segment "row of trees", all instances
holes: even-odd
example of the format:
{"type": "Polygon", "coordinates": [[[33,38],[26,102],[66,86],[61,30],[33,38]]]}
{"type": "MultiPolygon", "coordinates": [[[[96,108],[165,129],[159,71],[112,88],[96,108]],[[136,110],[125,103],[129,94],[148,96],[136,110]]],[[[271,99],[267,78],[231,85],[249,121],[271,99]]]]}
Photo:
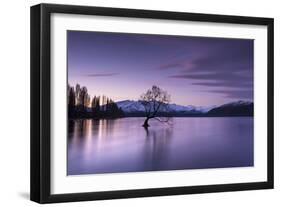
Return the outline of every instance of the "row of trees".
{"type": "Polygon", "coordinates": [[[104,96],[94,96],[92,99],[87,89],[85,86],[82,87],[78,84],[77,83],[75,87],[68,85],[67,89],[68,99],[68,116],[71,118],[106,118],[104,117],[110,118],[114,118],[123,116],[123,112],[117,105],[113,100],[103,95],[104,96]]]}

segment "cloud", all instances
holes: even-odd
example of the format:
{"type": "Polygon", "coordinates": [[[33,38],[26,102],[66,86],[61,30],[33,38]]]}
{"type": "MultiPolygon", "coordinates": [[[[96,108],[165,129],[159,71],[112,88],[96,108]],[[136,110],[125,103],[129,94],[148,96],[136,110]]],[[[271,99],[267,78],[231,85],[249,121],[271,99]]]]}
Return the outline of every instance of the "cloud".
{"type": "Polygon", "coordinates": [[[87,74],[84,76],[93,77],[109,77],[119,75],[119,73],[96,73],[94,74],[87,74]]]}
{"type": "Polygon", "coordinates": [[[226,98],[241,99],[253,99],[253,90],[211,90],[206,92],[217,93],[223,94],[226,98]]]}
{"type": "Polygon", "coordinates": [[[165,69],[180,68],[185,66],[183,64],[179,62],[174,62],[176,63],[171,63],[160,65],[158,69],[165,69]]]}
{"type": "MultiPolygon", "coordinates": [[[[238,73],[228,72],[211,72],[207,73],[187,73],[176,75],[171,75],[167,77],[172,78],[184,79],[195,80],[208,81],[223,82],[232,82],[234,85],[234,83],[239,84],[243,81],[251,81],[252,77],[250,76],[238,73]]],[[[197,85],[199,85],[198,82],[197,85]]],[[[205,85],[205,83],[202,84],[205,85]]]]}
{"type": "Polygon", "coordinates": [[[253,95],[253,71],[254,67],[253,62],[253,40],[228,40],[219,41],[215,44],[206,46],[208,49],[201,53],[200,52],[194,53],[192,57],[183,58],[169,62],[160,66],[159,69],[169,69],[169,73],[168,78],[187,80],[189,84],[200,87],[199,90],[203,91],[207,91],[211,93],[217,93],[224,94],[225,97],[232,98],[241,98],[252,99],[253,95]]]}
{"type": "Polygon", "coordinates": [[[203,86],[218,87],[222,87],[239,88],[251,88],[253,87],[253,83],[252,82],[248,82],[232,81],[219,81],[215,82],[196,82],[191,84],[194,85],[203,86]]]}

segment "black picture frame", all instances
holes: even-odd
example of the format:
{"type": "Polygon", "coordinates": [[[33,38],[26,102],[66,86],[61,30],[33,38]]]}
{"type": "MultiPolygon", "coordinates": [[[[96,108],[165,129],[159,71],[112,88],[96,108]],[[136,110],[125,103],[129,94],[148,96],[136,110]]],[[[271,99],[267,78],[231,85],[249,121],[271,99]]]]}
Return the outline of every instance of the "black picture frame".
{"type": "Polygon", "coordinates": [[[203,193],[233,191],[264,189],[269,189],[273,188],[274,178],[273,126],[274,114],[273,108],[274,82],[273,74],[274,20],[271,18],[236,16],[174,12],[145,10],[110,8],[81,6],[46,4],[40,4],[31,7],[31,109],[31,153],[30,151],[31,165],[30,184],[31,200],[40,203],[80,201],[110,199],[157,196],[203,193]],[[268,95],[267,100],[268,106],[267,110],[268,114],[267,121],[268,130],[267,139],[267,181],[263,182],[255,182],[231,184],[208,185],[198,186],[174,187],[146,189],[97,192],[74,193],[68,194],[51,194],[50,172],[51,168],[50,152],[51,148],[50,137],[51,122],[50,105],[51,96],[50,85],[51,76],[50,71],[50,31],[51,33],[50,16],[53,13],[59,13],[124,17],[159,19],[188,21],[201,22],[211,22],[241,24],[256,25],[262,25],[267,26],[268,41],[267,56],[268,61],[267,68],[268,77],[267,88],[268,95]]]}

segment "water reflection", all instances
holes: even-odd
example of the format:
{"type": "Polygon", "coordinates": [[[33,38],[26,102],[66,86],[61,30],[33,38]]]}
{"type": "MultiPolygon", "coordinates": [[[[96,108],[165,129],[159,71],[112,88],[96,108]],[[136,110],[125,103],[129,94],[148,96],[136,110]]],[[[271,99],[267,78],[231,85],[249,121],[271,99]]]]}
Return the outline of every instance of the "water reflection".
{"type": "Polygon", "coordinates": [[[248,166],[253,166],[253,119],[248,117],[243,118],[174,118],[172,126],[163,124],[156,121],[151,123],[151,127],[147,129],[141,127],[144,118],[132,118],[112,119],[94,120],[90,119],[80,120],[69,120],[68,127],[68,175],[100,173],[127,172],[165,170],[223,167],[248,166]]]}
{"type": "Polygon", "coordinates": [[[142,128],[145,130],[146,134],[146,141],[143,150],[145,151],[143,152],[144,158],[144,165],[148,165],[146,166],[152,169],[150,170],[156,170],[162,165],[162,161],[163,163],[167,157],[169,153],[169,144],[170,140],[172,137],[172,129],[171,127],[167,127],[163,126],[165,127],[155,128],[157,129],[151,128],[142,128]]]}

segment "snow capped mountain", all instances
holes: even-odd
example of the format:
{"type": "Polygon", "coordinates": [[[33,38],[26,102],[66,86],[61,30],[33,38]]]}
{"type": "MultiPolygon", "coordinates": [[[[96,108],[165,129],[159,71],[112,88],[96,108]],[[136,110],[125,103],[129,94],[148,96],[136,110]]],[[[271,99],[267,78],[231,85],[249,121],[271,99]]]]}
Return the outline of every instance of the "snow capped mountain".
{"type": "Polygon", "coordinates": [[[124,100],[126,101],[122,101],[116,102],[117,106],[122,109],[125,113],[140,112],[144,112],[145,110],[144,106],[138,101],[124,100]]]}
{"type": "Polygon", "coordinates": [[[169,110],[172,111],[178,112],[185,111],[190,111],[195,110],[195,107],[191,106],[183,106],[175,104],[169,104],[169,110]]]}
{"type": "MultiPolygon", "coordinates": [[[[173,112],[176,113],[180,112],[187,113],[205,113],[212,109],[213,108],[215,108],[215,106],[205,107],[198,107],[190,105],[186,106],[179,105],[175,104],[170,104],[168,105],[169,109],[169,112],[173,112]]],[[[122,101],[116,102],[117,106],[123,110],[126,113],[145,112],[145,109],[143,105],[138,101],[124,100],[126,101],[122,101]]]]}
{"type": "Polygon", "coordinates": [[[187,105],[189,106],[183,106],[175,104],[169,104],[169,108],[171,111],[178,112],[198,112],[203,113],[207,112],[213,108],[217,106],[204,107],[200,106],[187,105]]]}
{"type": "Polygon", "coordinates": [[[196,107],[197,110],[202,112],[205,113],[206,113],[214,108],[218,107],[215,105],[211,105],[213,106],[201,107],[203,106],[196,107]]]}
{"type": "MultiPolygon", "coordinates": [[[[253,114],[253,103],[248,101],[243,101],[239,100],[239,101],[229,103],[218,106],[212,106],[206,107],[189,105],[185,106],[174,104],[169,104],[168,107],[168,111],[166,110],[161,111],[161,109],[158,111],[161,113],[168,113],[173,116],[202,116],[200,115],[207,116],[252,116],[253,114]]],[[[133,116],[137,115],[138,116],[142,116],[144,115],[145,109],[143,105],[142,105],[140,101],[125,100],[125,101],[116,102],[117,106],[122,109],[125,114],[133,116]]]]}

